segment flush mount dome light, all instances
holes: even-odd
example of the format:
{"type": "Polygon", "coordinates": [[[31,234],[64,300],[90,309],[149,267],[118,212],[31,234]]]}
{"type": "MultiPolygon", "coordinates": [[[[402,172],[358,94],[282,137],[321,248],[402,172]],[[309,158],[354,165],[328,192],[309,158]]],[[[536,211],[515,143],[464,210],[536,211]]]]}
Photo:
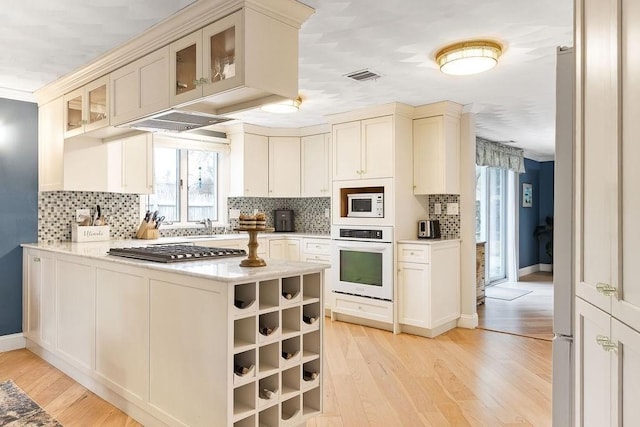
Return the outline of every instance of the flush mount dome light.
{"type": "Polygon", "coordinates": [[[261,106],[261,110],[268,112],[275,113],[292,113],[298,111],[301,103],[301,99],[299,96],[293,100],[287,100],[275,103],[268,104],[261,106]]]}
{"type": "Polygon", "coordinates": [[[479,73],[493,68],[496,64],[502,52],[502,46],[495,42],[484,40],[479,40],[453,44],[442,49],[436,54],[436,61],[443,73],[453,75],[466,75],[479,73]]]}

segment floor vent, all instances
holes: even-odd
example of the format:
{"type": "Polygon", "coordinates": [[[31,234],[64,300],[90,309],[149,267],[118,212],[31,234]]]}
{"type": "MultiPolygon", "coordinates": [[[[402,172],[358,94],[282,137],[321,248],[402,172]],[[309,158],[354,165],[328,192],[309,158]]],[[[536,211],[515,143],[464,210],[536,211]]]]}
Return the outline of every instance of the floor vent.
{"type": "Polygon", "coordinates": [[[365,81],[379,79],[380,75],[370,70],[366,69],[365,69],[346,74],[345,77],[358,81],[365,81]]]}

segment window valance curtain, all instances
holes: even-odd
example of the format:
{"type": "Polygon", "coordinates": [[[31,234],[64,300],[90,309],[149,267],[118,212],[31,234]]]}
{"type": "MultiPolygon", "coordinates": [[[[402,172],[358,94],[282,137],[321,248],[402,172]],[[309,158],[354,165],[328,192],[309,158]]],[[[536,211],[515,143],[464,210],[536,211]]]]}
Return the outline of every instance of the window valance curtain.
{"type": "Polygon", "coordinates": [[[525,173],[523,150],[518,148],[511,147],[495,142],[480,137],[476,137],[476,164],[479,166],[489,166],[508,170],[512,170],[518,173],[525,173]]]}

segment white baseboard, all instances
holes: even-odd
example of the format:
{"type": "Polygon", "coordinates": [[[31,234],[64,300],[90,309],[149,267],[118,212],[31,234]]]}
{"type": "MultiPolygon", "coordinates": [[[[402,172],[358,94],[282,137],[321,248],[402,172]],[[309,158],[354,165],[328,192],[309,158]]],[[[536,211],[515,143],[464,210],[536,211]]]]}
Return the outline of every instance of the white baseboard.
{"type": "Polygon", "coordinates": [[[0,336],[0,352],[5,352],[25,348],[26,346],[26,342],[24,337],[22,333],[0,336]]]}
{"type": "Polygon", "coordinates": [[[524,267],[518,270],[518,278],[531,274],[541,271],[546,272],[552,272],[553,270],[553,264],[545,264],[539,263],[541,264],[535,264],[530,266],[524,267]]]}
{"type": "Polygon", "coordinates": [[[471,329],[475,329],[478,326],[479,322],[477,313],[475,313],[471,315],[463,314],[461,315],[457,322],[457,326],[461,328],[471,329]]]}
{"type": "Polygon", "coordinates": [[[553,264],[541,264],[543,263],[539,264],[540,270],[540,271],[547,272],[552,272],[553,270],[553,264]]]}

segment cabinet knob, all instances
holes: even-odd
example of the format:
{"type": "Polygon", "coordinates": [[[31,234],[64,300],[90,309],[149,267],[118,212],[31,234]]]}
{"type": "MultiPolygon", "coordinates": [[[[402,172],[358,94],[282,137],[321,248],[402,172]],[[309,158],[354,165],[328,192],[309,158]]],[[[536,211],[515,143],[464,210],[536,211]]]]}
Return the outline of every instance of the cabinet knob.
{"type": "Polygon", "coordinates": [[[410,252],[410,256],[411,254],[413,257],[414,253],[415,252],[410,252]]]}
{"type": "Polygon", "coordinates": [[[606,336],[602,335],[597,335],[596,340],[597,344],[601,346],[602,347],[604,351],[612,352],[616,352],[617,350],[617,345],[611,342],[610,338],[606,336]]]}
{"type": "Polygon", "coordinates": [[[601,283],[596,283],[596,290],[600,293],[606,296],[611,296],[616,294],[618,289],[608,284],[599,282],[601,283]]]}
{"type": "Polygon", "coordinates": [[[194,79],[193,82],[194,86],[198,86],[200,83],[199,79],[194,79]]]}
{"type": "Polygon", "coordinates": [[[34,257],[33,260],[35,262],[39,262],[42,260],[38,257],[34,257]]]}
{"type": "Polygon", "coordinates": [[[199,79],[199,83],[202,84],[208,84],[209,82],[209,80],[207,78],[203,77],[199,79]]]}

